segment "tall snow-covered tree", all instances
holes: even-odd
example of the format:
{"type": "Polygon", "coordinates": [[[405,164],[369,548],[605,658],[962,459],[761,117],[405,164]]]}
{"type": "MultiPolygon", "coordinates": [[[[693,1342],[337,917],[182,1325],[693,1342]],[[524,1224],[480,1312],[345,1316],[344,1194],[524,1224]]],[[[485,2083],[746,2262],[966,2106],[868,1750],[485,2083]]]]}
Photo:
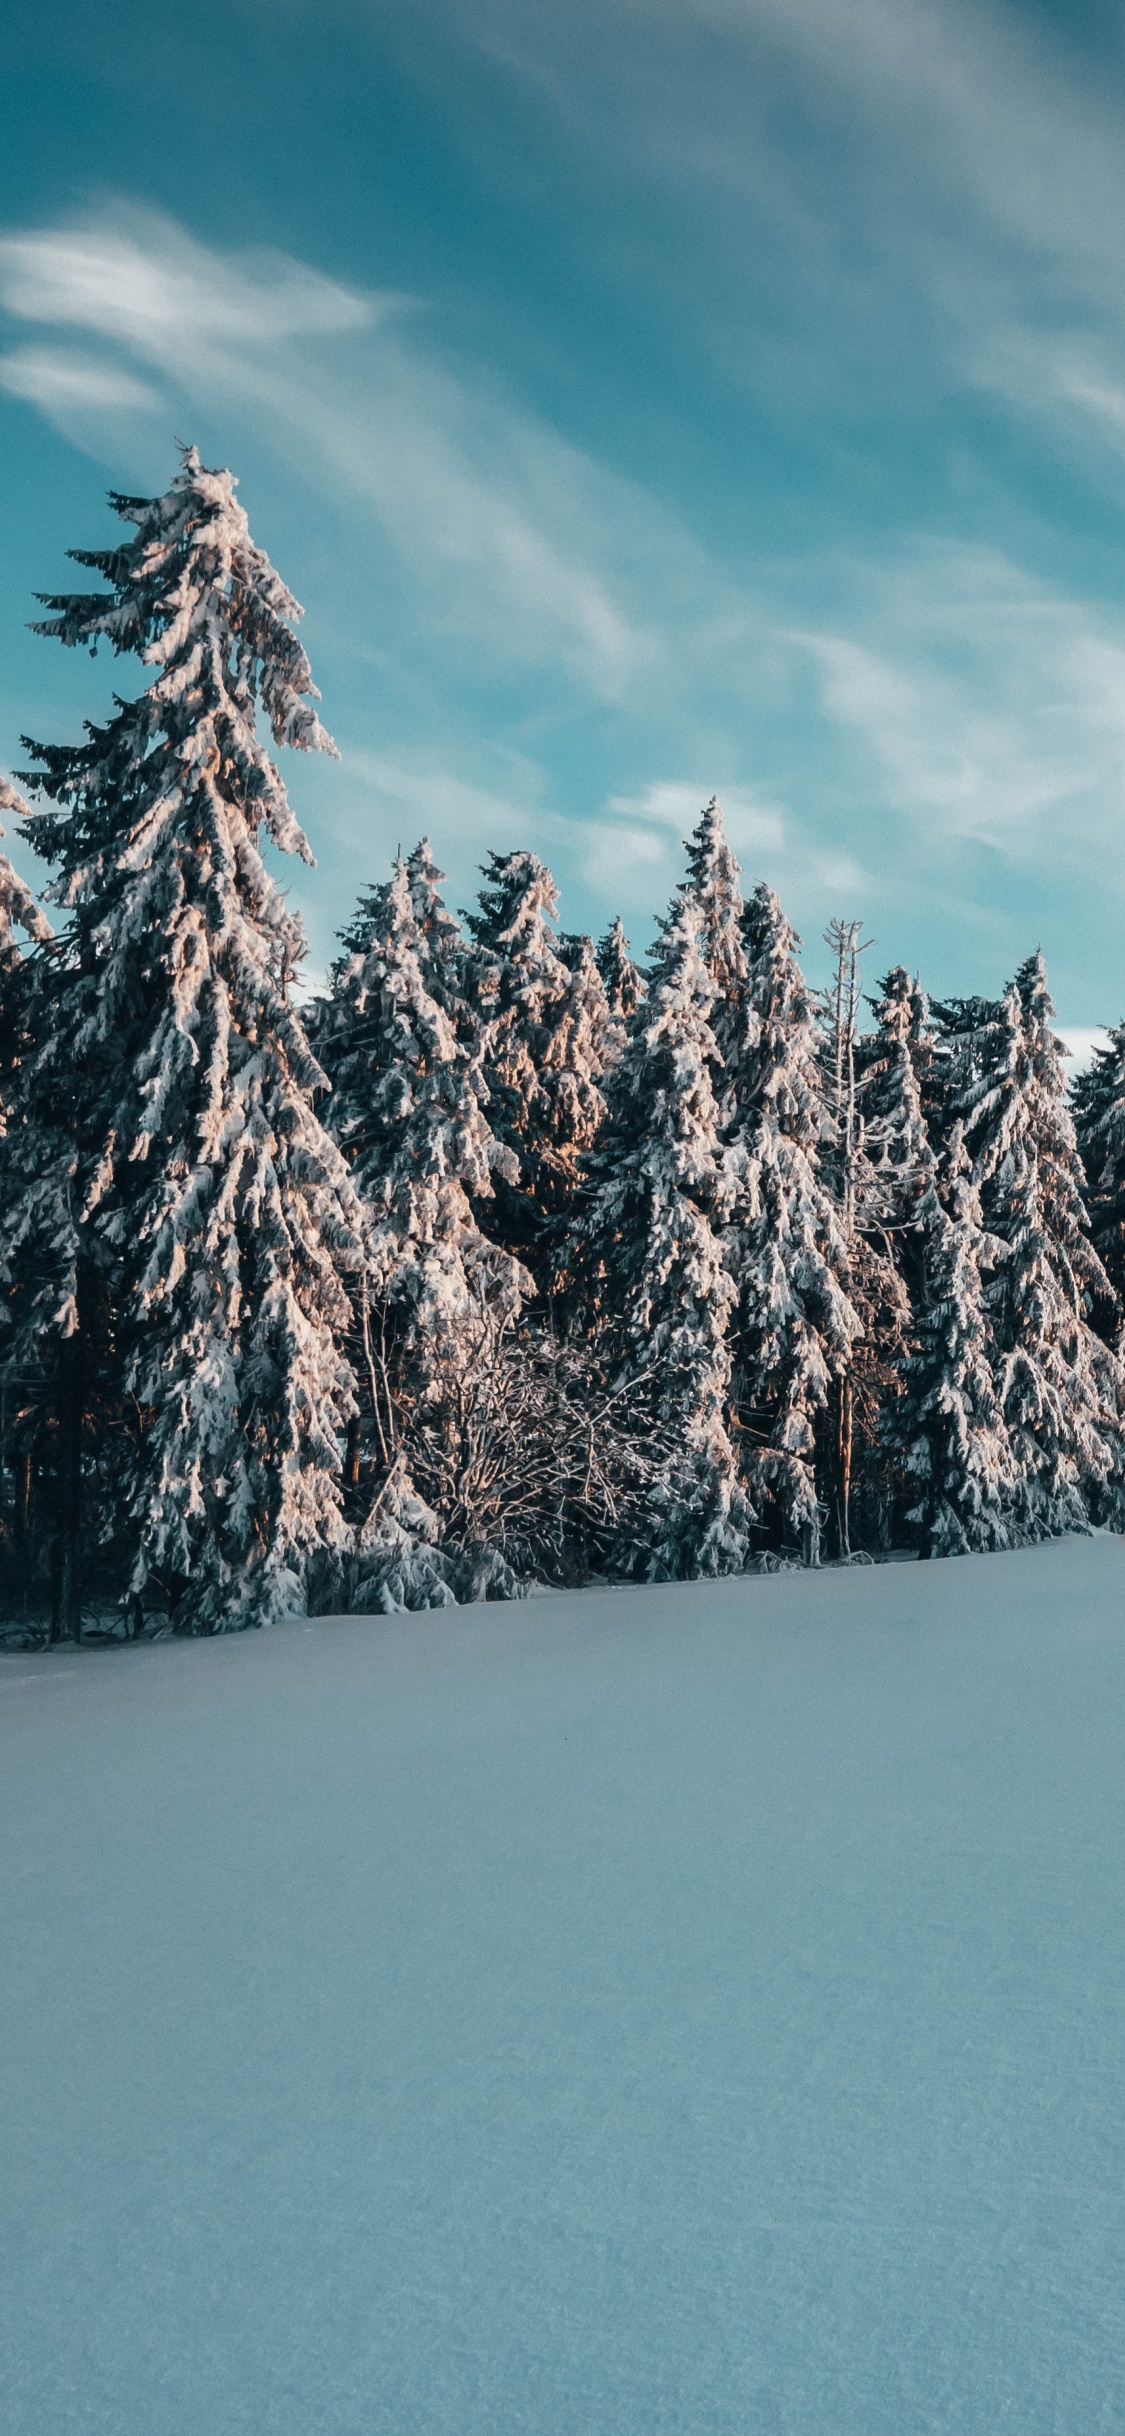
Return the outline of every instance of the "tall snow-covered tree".
{"type": "Polygon", "coordinates": [[[1116,1348],[1120,1342],[1125,1289],[1125,1021],[1110,1031],[1109,1046],[1096,1051],[1091,1065],[1076,1081],[1072,1095],[1078,1143],[1085,1170],[1092,1239],[1113,1291],[1112,1300],[1102,1296],[1094,1305],[1101,1332],[1116,1348]]]}
{"type": "Polygon", "coordinates": [[[604,987],[590,943],[570,962],[555,931],[558,899],[552,875],[533,853],[519,852],[506,857],[490,856],[478,912],[468,918],[474,947],[469,973],[470,1002],[481,1028],[484,1067],[494,1129],[519,1162],[519,1193],[498,1191],[489,1220],[502,1244],[527,1259],[543,1289],[550,1285],[556,1265],[557,1221],[572,1199],[579,1166],[605,1118],[600,1082],[609,1045],[609,1020],[604,987]]]}
{"type": "Polygon", "coordinates": [[[897,1410],[905,1385],[905,1359],[911,1347],[913,1315],[924,1295],[924,1217],[936,1167],[924,1095],[932,1096],[932,1049],[924,997],[903,967],[891,968],[871,1004],[875,1028],[857,1039],[857,1105],[861,1133],[854,1167],[855,1200],[851,1294],[863,1326],[851,1366],[857,1488],[868,1536],[884,1543],[893,1536],[902,1487],[900,1416],[897,1410]]]}
{"type": "Polygon", "coordinates": [[[653,1413],[672,1449],[666,1472],[652,1495],[650,1530],[621,1560],[654,1580],[738,1571],[748,1559],[751,1522],[727,1425],[731,1361],[729,1334],[737,1293],[725,1262],[720,1230],[726,1211],[727,1179],[713,1077],[720,1059],[710,1019],[715,993],[704,956],[702,915],[686,888],[674,902],[655,947],[648,996],[635,1013],[622,1059],[608,1080],[609,1122],[591,1165],[591,1201],[583,1222],[581,1247],[599,1324],[607,1329],[622,1384],[646,1380],[653,1413]]]}
{"type": "Polygon", "coordinates": [[[865,1220],[892,1233],[909,1269],[910,1239],[917,1229],[921,1204],[932,1176],[934,1160],[924,1106],[917,1051],[924,1021],[922,995],[903,967],[895,967],[882,979],[880,997],[872,1002],[876,1029],[860,1038],[859,1102],[862,1116],[865,1163],[865,1220]]]}
{"type": "Polygon", "coordinates": [[[348,932],[316,1033],[318,1051],[334,1086],[330,1114],[356,1184],[369,1209],[370,1251],[361,1291],[373,1295],[374,1310],[361,1309],[361,1379],[369,1392],[369,1416],[383,1473],[399,1453],[406,1415],[434,1404],[487,1318],[515,1320],[532,1281],[514,1259],[484,1236],[473,1210],[491,1199],[495,1175],[516,1181],[516,1154],[491,1131],[479,1040],[459,1036],[449,1000],[449,936],[427,847],[406,862],[397,857],[390,882],[368,891],[348,932]]]}
{"type": "Polygon", "coordinates": [[[569,988],[558,1006],[541,1067],[537,1107],[540,1148],[540,1196],[547,1208],[562,1215],[569,1209],[581,1168],[606,1120],[603,1080],[620,1049],[592,939],[583,935],[568,935],[559,942],[570,976],[569,988]]]}
{"type": "Polygon", "coordinates": [[[721,1059],[726,1055],[728,1034],[736,1036],[746,981],[746,959],[741,928],[744,909],[738,864],[726,840],[722,810],[715,797],[711,797],[686,845],[687,874],[682,893],[698,908],[702,954],[714,994],[712,1022],[721,1059]]]}
{"type": "Polygon", "coordinates": [[[1016,1475],[994,1370],[986,1279],[1004,1255],[1004,1247],[983,1228],[979,1196],[959,1121],[954,1121],[941,1161],[928,1169],[918,1210],[922,1268],[913,1306],[915,1345],[905,1365],[904,1395],[894,1414],[896,1438],[910,1491],[905,1521],[926,1557],[1001,1549],[1012,1544],[1016,1475]]]}
{"type": "Polygon", "coordinates": [[[954,1123],[964,1123],[963,1112],[970,1086],[986,1072],[990,1052],[991,1028],[996,1016],[996,1002],[978,993],[970,996],[931,1002],[929,1011],[932,1025],[930,1091],[927,1113],[932,1146],[937,1153],[954,1123]]]}
{"type": "MultiPolygon", "coordinates": [[[[104,1525],[128,1551],[132,1612],[166,1599],[179,1629],[212,1632],[272,1619],[301,1603],[308,1564],[345,1547],[340,1453],[355,1394],[338,1338],[349,1318],[344,1279],[362,1261],[361,1214],[349,1173],[314,1106],[324,1082],[290,993],[304,936],[263,861],[263,841],[311,861],[280,776],[255,728],[259,709],[276,744],[332,751],[315,713],[310,665],[292,629],[299,607],[251,536],[229,472],[208,470],[190,448],[167,492],[153,500],[110,495],[130,537],[114,548],[73,553],[108,589],[46,597],[41,631],[65,643],[138,654],[151,674],[146,690],[75,746],[34,746],[36,784],[55,806],[34,816],[35,842],[57,871],[49,894],[71,917],[63,950],[49,965],[32,1084],[56,1145],[15,1214],[15,1236],[38,1251],[43,1288],[30,1321],[70,1350],[71,1388],[62,1402],[62,1436],[79,1431],[89,1358],[84,1305],[100,1290],[112,1303],[116,1393],[138,1420],[104,1525]]],[[[78,1620],[74,1533],[56,1611],[65,1630],[78,1620]]]]}
{"type": "Polygon", "coordinates": [[[430,989],[462,1035],[468,1027],[463,995],[463,976],[466,948],[458,922],[445,905],[441,890],[445,875],[437,868],[428,837],[423,837],[406,858],[406,872],[414,918],[424,944],[430,989]]]}
{"type": "Polygon", "coordinates": [[[644,978],[631,956],[627,937],[620,917],[616,917],[610,928],[599,942],[596,951],[597,962],[605,990],[611,1021],[615,1027],[620,1027],[620,1043],[645,991],[644,978]]]}
{"type": "Polygon", "coordinates": [[[1085,1526],[1088,1518],[1116,1514],[1120,1505],[1122,1368],[1089,1323],[1091,1305],[1112,1291],[1089,1236],[1081,1165],[1043,960],[1038,952],[1025,962],[1001,1002],[985,1009],[984,1020],[958,1037],[951,1067],[951,1106],[963,1119],[986,1226],[1005,1246],[992,1293],[998,1388],[1016,1475],[1012,1520],[1018,1537],[1034,1539],[1085,1526]]]}
{"type": "Polygon", "coordinates": [[[814,1003],[797,960],[799,942],[772,888],[762,883],[744,908],[740,940],[746,975],[738,1026],[730,1041],[730,1170],[736,1188],[725,1236],[727,1259],[737,1289],[735,1393],[744,1476],[770,1545],[800,1549],[808,1562],[819,1556],[820,1524],[816,1467],[817,1431],[833,1378],[846,1363],[859,1328],[846,1288],[846,1253],[836,1211],[818,1165],[826,1118],[814,1003]]]}

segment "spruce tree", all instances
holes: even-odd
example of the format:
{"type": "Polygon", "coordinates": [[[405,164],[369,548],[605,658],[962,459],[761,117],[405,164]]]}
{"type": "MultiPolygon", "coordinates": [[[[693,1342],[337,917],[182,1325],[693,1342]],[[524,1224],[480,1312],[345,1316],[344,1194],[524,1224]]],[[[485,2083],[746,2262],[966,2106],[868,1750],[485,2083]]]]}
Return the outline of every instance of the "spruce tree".
{"type": "Polygon", "coordinates": [[[1099,1330],[1114,1347],[1119,1346],[1125,1290],[1125,1020],[1110,1032],[1110,1046],[1096,1051],[1091,1066],[1076,1081],[1072,1094],[1077,1137],[1086,1177],[1092,1240],[1113,1292],[1094,1301],[1099,1330]]]}
{"type": "MultiPolygon", "coordinates": [[[[355,1394],[339,1341],[349,1315],[343,1279],[362,1263],[361,1211],[343,1160],[315,1112],[323,1082],[290,991],[304,951],[303,932],[262,861],[263,843],[312,859],[254,720],[259,707],[276,744],[334,751],[316,716],[309,663],[291,627],[299,608],[251,536],[229,472],[208,470],[190,448],[166,494],[153,500],[110,495],[130,537],[114,549],[74,553],[109,589],[43,598],[52,614],[38,629],[66,643],[138,654],[151,674],[147,688],[77,746],[35,746],[35,782],[56,808],[35,815],[35,842],[57,870],[50,894],[72,917],[45,987],[32,1085],[56,1145],[17,1213],[16,1233],[36,1245],[44,1286],[31,1319],[71,1353],[59,1428],[76,1464],[94,1361],[109,1362],[109,1390],[138,1420],[102,1524],[129,1553],[127,1596],[134,1617],[165,1601],[177,1628],[207,1633],[270,1620],[301,1603],[308,1566],[345,1551],[340,1452],[355,1394]],[[108,1354],[86,1324],[100,1297],[109,1307],[108,1354]]],[[[77,1588],[68,1577],[58,1599],[63,1630],[77,1623],[77,1588]]]]}
{"type": "Polygon", "coordinates": [[[555,931],[557,892],[551,873],[532,853],[521,852],[505,857],[490,855],[478,913],[467,918],[474,948],[466,971],[470,1004],[480,1029],[493,1130],[518,1161],[518,1191],[500,1186],[485,1219],[500,1243],[527,1261],[542,1291],[551,1290],[557,1267],[559,1227],[574,1194],[580,1162],[589,1150],[605,1117],[600,1082],[609,1046],[610,1025],[604,989],[590,943],[584,942],[570,961],[555,931]]]}
{"type": "Polygon", "coordinates": [[[922,1200],[932,1178],[934,1159],[924,1104],[919,1052],[925,1041],[924,1000],[904,967],[895,967],[883,979],[879,998],[871,1001],[876,1029],[860,1039],[859,1099],[863,1124],[865,1221],[884,1228],[895,1242],[907,1274],[911,1267],[911,1239],[919,1225],[922,1200]]]}
{"type": "Polygon", "coordinates": [[[590,1165],[591,1199],[581,1230],[593,1325],[605,1328],[622,1387],[645,1381],[653,1423],[666,1437],[670,1457],[650,1503],[650,1527],[635,1546],[621,1551],[622,1565],[651,1579],[675,1579],[740,1570],[748,1560],[751,1518],[740,1484],[727,1421],[731,1361],[729,1335],[737,1291],[726,1266],[721,1236],[728,1186],[713,1077],[720,1059],[710,1020],[715,993],[705,959],[703,918],[688,889],[682,889],[655,945],[648,997],[635,1012],[623,1054],[607,1085],[609,1116],[605,1135],[590,1165]]]}
{"type": "Polygon", "coordinates": [[[623,1042],[625,1029],[631,1020],[645,992],[644,977],[630,955],[628,940],[620,917],[616,917],[611,927],[597,945],[596,958],[606,995],[611,1022],[619,1032],[619,1045],[623,1042]]]}
{"type": "Polygon", "coordinates": [[[429,989],[453,1021],[460,1037],[469,1027],[463,989],[466,946],[456,918],[447,909],[440,891],[445,875],[437,868],[428,838],[422,838],[406,859],[406,872],[414,918],[424,944],[429,989]]]}
{"type": "Polygon", "coordinates": [[[1001,1549],[1012,1544],[1015,1471],[994,1370],[986,1280],[1003,1256],[1003,1246],[983,1228],[979,1196],[959,1121],[955,1121],[940,1162],[927,1173],[918,1212],[921,1238],[921,1275],[913,1306],[915,1345],[905,1365],[905,1393],[893,1417],[911,1495],[905,1520],[925,1557],[1001,1549]]]}
{"type": "Polygon", "coordinates": [[[741,1007],[746,985],[746,957],[741,928],[744,907],[740,887],[739,867],[726,840],[723,816],[716,797],[711,797],[686,845],[688,874],[681,893],[697,907],[701,926],[701,949],[714,994],[713,1022],[720,1058],[726,1055],[728,1040],[737,1034],[741,1007]]]}
{"type": "Polygon", "coordinates": [[[1042,956],[1028,958],[1002,1000],[958,1039],[951,1069],[951,1108],[963,1118],[986,1226],[1005,1246],[991,1294],[998,1389],[1015,1468],[1013,1523],[1018,1537],[1036,1540],[1118,1512],[1122,1461],[1119,1409],[1123,1390],[1121,1367],[1090,1324],[1089,1310],[1112,1291],[1089,1235],[1081,1166],[1042,956]]]}
{"type": "Polygon", "coordinates": [[[873,1542],[886,1546],[894,1539],[903,1485],[899,1404],[904,1390],[906,1357],[912,1349],[914,1316],[923,1298],[925,1217],[936,1166],[923,1093],[933,1096],[933,1059],[925,999],[904,968],[895,966],[885,977],[872,1005],[876,1027],[857,1041],[857,1104],[861,1132],[854,1164],[855,1203],[851,1295],[863,1327],[850,1368],[860,1522],[873,1542]]]}
{"type": "Polygon", "coordinates": [[[762,883],[746,905],[739,938],[747,978],[730,1051],[730,1163],[737,1190],[725,1233],[728,1263],[737,1289],[735,1394],[744,1474],[753,1504],[773,1549],[792,1548],[814,1563],[819,1557],[820,1527],[816,1469],[817,1431],[832,1381],[848,1359],[859,1326],[847,1295],[845,1245],[819,1163],[825,1116],[814,1003],[797,960],[798,942],[773,890],[762,883]]]}
{"type": "Polygon", "coordinates": [[[539,1149],[539,1195],[542,1205],[557,1221],[566,1221],[583,1166],[606,1120],[603,1080],[620,1049],[592,939],[584,935],[566,935],[559,943],[570,977],[568,989],[559,1002],[545,1046],[535,1110],[539,1149]]]}
{"type": "Polygon", "coordinates": [[[406,862],[398,856],[390,882],[367,891],[344,941],[317,1029],[317,1048],[334,1087],[330,1114],[354,1181],[370,1212],[368,1276],[374,1309],[360,1311],[360,1367],[381,1478],[397,1457],[412,1414],[433,1405],[486,1321],[514,1321],[533,1282],[514,1259],[484,1236],[473,1210],[491,1200],[495,1176],[516,1182],[516,1154],[491,1131],[479,1039],[459,1036],[450,997],[451,933],[437,894],[438,875],[424,848],[406,862]]]}

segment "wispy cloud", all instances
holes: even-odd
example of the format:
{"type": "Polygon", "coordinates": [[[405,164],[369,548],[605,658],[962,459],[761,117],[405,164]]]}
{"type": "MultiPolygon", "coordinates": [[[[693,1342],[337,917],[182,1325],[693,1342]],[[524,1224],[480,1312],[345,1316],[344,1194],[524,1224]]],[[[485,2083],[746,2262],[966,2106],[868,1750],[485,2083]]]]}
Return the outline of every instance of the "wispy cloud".
{"type": "MultiPolygon", "coordinates": [[[[1029,342],[1069,330],[1105,342],[1125,374],[1125,327],[1120,266],[1125,254],[1125,87],[1084,56],[1079,28],[999,0],[574,0],[566,10],[527,8],[522,0],[440,0],[441,13],[554,123],[568,149],[605,187],[642,185],[675,209],[654,217],[652,246],[632,240],[630,272],[694,325],[715,359],[761,393],[841,414],[859,396],[971,381],[997,329],[1029,342]],[[752,308],[764,289],[776,299],[765,317],[752,308]],[[684,246],[698,274],[684,281],[684,246]]],[[[1042,403],[1028,387],[1011,400],[1029,418],[1042,403]]],[[[435,0],[412,0],[417,12],[433,15],[435,0]]]]}
{"type": "MultiPolygon", "coordinates": [[[[665,899],[680,869],[680,841],[717,785],[744,868],[774,880],[808,926],[835,903],[934,897],[947,845],[982,846],[1019,874],[1082,862],[1111,874],[1125,764],[1125,618],[1018,564],[1025,543],[917,539],[918,507],[847,545],[819,534],[802,498],[800,537],[752,556],[753,518],[724,520],[668,481],[653,449],[644,482],[572,442],[466,343],[427,299],[345,284],[285,255],[204,246],[175,220],[121,204],[78,221],[0,236],[0,301],[13,330],[0,384],[97,449],[113,415],[191,434],[204,415],[229,455],[265,447],[343,536],[332,570],[350,640],[369,621],[373,705],[351,734],[387,747],[345,759],[357,787],[344,820],[358,856],[429,828],[452,863],[521,837],[570,859],[591,897],[644,914],[665,899]],[[385,710],[387,668],[401,675],[396,729],[385,710]],[[510,752],[482,748],[486,723],[510,752]]],[[[472,0],[462,31],[552,114],[583,174],[630,186],[629,291],[656,298],[668,349],[708,361],[715,408],[749,467],[745,391],[771,397],[784,430],[820,413],[835,450],[876,464],[887,395],[912,384],[917,398],[986,389],[1004,412],[1099,449],[1118,484],[1125,425],[1125,324],[1117,270],[1125,244],[1125,115],[1004,8],[933,0],[612,0],[559,11],[472,0]]]]}
{"type": "MultiPolygon", "coordinates": [[[[712,791],[705,783],[658,780],[633,795],[610,796],[595,821],[569,823],[587,883],[606,901],[636,912],[669,895],[683,873],[683,846],[712,791]]],[[[869,891],[873,881],[857,858],[836,845],[826,849],[810,839],[787,807],[763,798],[747,786],[731,785],[720,791],[725,828],[748,887],[764,877],[788,898],[827,912],[840,896],[851,900],[869,891]]]]}
{"type": "Polygon", "coordinates": [[[490,849],[506,851],[526,842],[529,828],[539,828],[544,818],[543,774],[532,761],[506,756],[509,791],[472,782],[432,757],[411,760],[359,750],[345,755],[344,773],[348,804],[342,819],[350,848],[370,855],[372,872],[401,846],[408,850],[420,836],[428,836],[436,851],[463,870],[466,858],[478,860],[490,849]]]}
{"type": "Polygon", "coordinates": [[[607,540],[646,523],[644,502],[508,399],[485,374],[458,377],[402,327],[414,309],[400,296],[355,292],[280,254],[224,254],[204,247],[167,216],[122,206],[94,221],[0,237],[0,303],[11,318],[85,331],[121,350],[117,365],[27,351],[9,358],[8,386],[72,425],[76,410],[159,402],[133,368],[160,375],[166,398],[251,413],[302,473],[371,511],[399,552],[405,581],[425,585],[429,614],[453,630],[470,625],[479,647],[516,662],[562,661],[586,687],[611,700],[658,653],[658,640],[633,614],[607,563],[607,540]]]}
{"type": "Polygon", "coordinates": [[[201,343],[235,350],[291,338],[352,330],[369,325],[401,301],[389,296],[363,296],[270,249],[222,255],[198,243],[183,227],[164,214],[121,205],[108,217],[0,237],[0,290],[6,310],[17,318],[90,330],[134,348],[150,362],[171,373],[189,368],[201,343]]]}
{"type": "Polygon", "coordinates": [[[24,399],[42,408],[52,419],[87,412],[149,411],[159,404],[157,392],[119,366],[55,350],[26,347],[0,356],[0,387],[13,397],[24,399]]]}
{"type": "Polygon", "coordinates": [[[995,552],[929,543],[896,565],[870,566],[854,632],[793,631],[790,640],[816,662],[825,711],[869,746],[883,801],[922,834],[932,852],[961,839],[985,845],[1027,865],[1050,853],[1062,866],[1086,854],[1109,885],[1125,886],[1125,872],[1117,845],[1125,770],[1125,635],[1120,624],[1039,582],[995,552]]]}

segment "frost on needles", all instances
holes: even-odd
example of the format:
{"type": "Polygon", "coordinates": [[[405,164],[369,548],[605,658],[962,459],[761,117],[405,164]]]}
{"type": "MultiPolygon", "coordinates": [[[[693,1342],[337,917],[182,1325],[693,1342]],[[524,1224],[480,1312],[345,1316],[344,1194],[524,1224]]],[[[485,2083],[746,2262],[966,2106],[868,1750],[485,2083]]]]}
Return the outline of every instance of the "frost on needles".
{"type": "Polygon", "coordinates": [[[78,746],[32,745],[34,782],[51,803],[31,823],[37,849],[55,869],[48,895],[69,919],[59,950],[42,966],[17,1170],[7,1176],[6,1249],[22,1288],[8,1368],[59,1374],[59,1432],[84,1435],[93,1381],[118,1443],[92,1484],[95,1507],[64,1530],[55,1606],[65,1630],[78,1604],[76,1533],[130,1547],[125,1599],[135,1614],[164,1609],[181,1629],[204,1631],[269,1620],[301,1603],[310,1558],[345,1545],[340,1448],[355,1395],[343,1343],[349,1310],[345,1279],[362,1263],[363,1212],[344,1158],[316,1111],[322,1079],[291,995],[304,935],[263,861],[262,843],[312,859],[257,723],[281,746],[333,751],[315,713],[311,669],[292,629],[299,608],[251,536],[229,473],[208,471],[190,449],[167,493],[155,500],[113,498],[130,536],[115,549],[74,554],[104,580],[102,591],[49,597],[41,633],[139,658],[150,681],[78,746]]]}

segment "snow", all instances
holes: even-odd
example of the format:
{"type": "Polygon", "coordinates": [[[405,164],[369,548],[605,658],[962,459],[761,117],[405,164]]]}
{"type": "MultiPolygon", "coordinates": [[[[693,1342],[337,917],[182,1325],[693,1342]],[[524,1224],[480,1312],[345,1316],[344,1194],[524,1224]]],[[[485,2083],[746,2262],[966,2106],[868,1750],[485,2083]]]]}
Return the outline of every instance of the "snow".
{"type": "Polygon", "coordinates": [[[1125,2140],[1120,2059],[1125,1995],[1125,1548],[1099,1536],[1001,1556],[545,1598],[515,1607],[301,1623],[220,1641],[0,1660],[3,1951],[0,2343],[7,2365],[6,2436],[748,2436],[1048,2436],[1119,2429],[1125,2328],[1125,2140]]]}

